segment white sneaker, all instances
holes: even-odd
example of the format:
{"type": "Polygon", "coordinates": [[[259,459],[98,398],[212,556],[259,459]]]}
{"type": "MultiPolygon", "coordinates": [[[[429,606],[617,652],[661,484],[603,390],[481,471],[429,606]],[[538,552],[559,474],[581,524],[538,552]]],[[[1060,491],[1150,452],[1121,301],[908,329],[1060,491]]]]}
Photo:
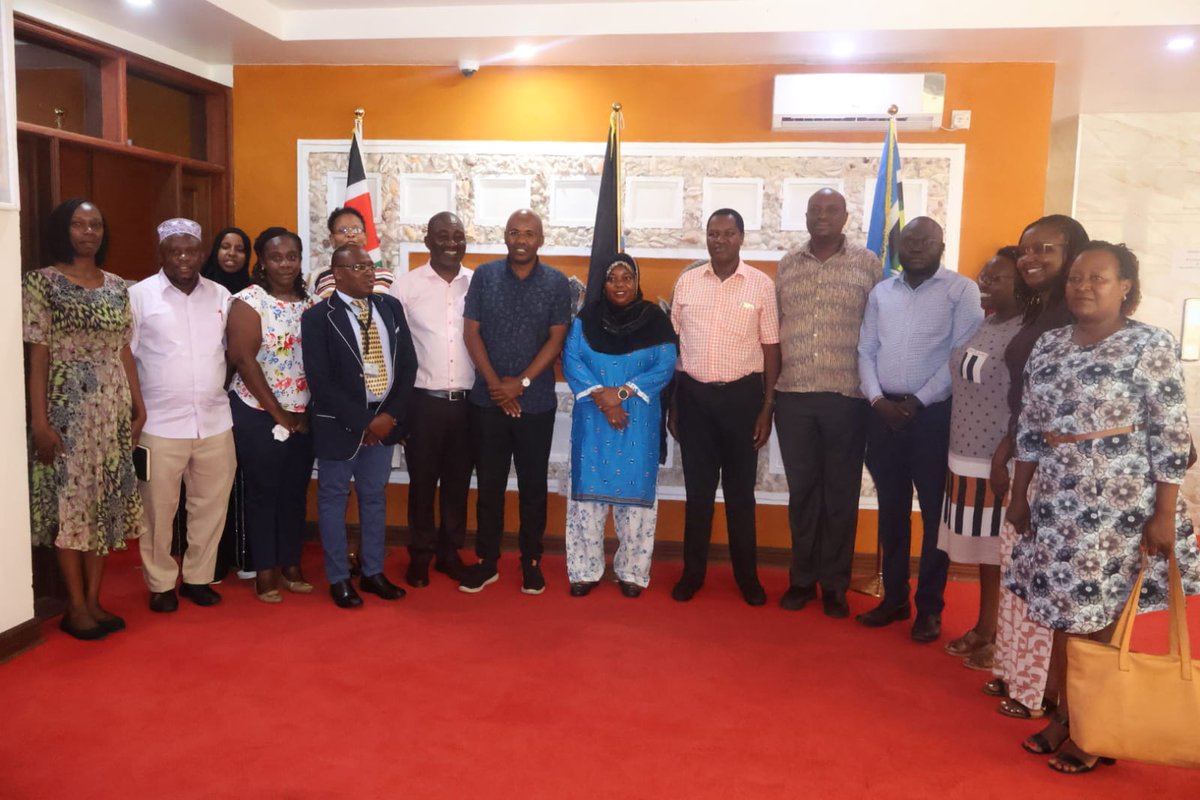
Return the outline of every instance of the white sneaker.
{"type": "Polygon", "coordinates": [[[241,570],[237,570],[237,578],[244,580],[248,580],[256,578],[257,574],[257,571],[241,570]]]}

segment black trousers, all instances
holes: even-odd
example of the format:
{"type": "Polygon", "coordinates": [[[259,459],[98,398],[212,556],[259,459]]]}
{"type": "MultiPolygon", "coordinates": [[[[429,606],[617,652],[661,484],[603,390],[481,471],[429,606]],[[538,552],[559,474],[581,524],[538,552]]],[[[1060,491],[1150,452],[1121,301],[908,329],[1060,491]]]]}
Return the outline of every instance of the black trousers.
{"type": "Polygon", "coordinates": [[[808,589],[819,583],[824,594],[843,597],[849,586],[857,524],[869,407],[866,401],[830,392],[777,392],[775,421],[789,491],[789,521],[792,543],[791,586],[808,589]]]}
{"type": "Polygon", "coordinates": [[[716,490],[719,482],[723,490],[731,560],[736,582],[744,590],[759,586],[756,565],[755,485],[757,476],[758,452],[753,445],[753,428],[764,399],[762,375],[757,373],[724,385],[702,383],[681,372],[677,384],[677,422],[686,494],[684,541],[684,578],[702,582],[705,576],[710,545],[716,490]]]}
{"type": "Polygon", "coordinates": [[[869,413],[866,463],[878,493],[878,532],[883,561],[884,602],[890,606],[908,602],[912,499],[915,486],[921,512],[923,535],[917,590],[914,598],[918,613],[930,614],[942,612],[949,564],[948,555],[937,547],[939,523],[947,466],[951,401],[946,400],[924,408],[908,426],[898,432],[890,430],[876,413],[869,413]]]}
{"type": "Polygon", "coordinates": [[[519,527],[519,544],[522,561],[541,559],[547,515],[547,473],[555,419],[555,410],[539,413],[524,413],[518,418],[510,417],[497,407],[472,406],[470,412],[477,478],[477,520],[476,553],[481,560],[499,560],[504,526],[505,497],[510,467],[515,465],[518,484],[520,520],[519,527]]]}
{"type": "Polygon", "coordinates": [[[306,495],[312,471],[313,459],[310,434],[292,433],[285,442],[276,441],[271,433],[276,423],[267,412],[251,408],[231,392],[234,438],[241,475],[238,485],[244,493],[244,520],[250,555],[249,569],[258,570],[299,565],[305,529],[306,495]]]}
{"type": "Polygon", "coordinates": [[[403,447],[409,475],[408,518],[410,533],[409,551],[412,558],[429,561],[435,554],[440,561],[452,556],[464,545],[469,484],[473,463],[469,430],[469,402],[465,400],[453,401],[424,394],[417,390],[410,395],[406,424],[409,434],[403,447]],[[440,524],[435,524],[435,500],[440,514],[440,524]]]}

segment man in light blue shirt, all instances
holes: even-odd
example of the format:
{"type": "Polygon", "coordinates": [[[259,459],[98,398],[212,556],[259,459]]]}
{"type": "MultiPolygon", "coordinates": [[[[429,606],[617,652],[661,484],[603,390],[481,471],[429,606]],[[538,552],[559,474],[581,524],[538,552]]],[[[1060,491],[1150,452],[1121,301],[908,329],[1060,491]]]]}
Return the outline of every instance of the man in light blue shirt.
{"type": "Polygon", "coordinates": [[[868,422],[866,464],[876,486],[878,501],[878,539],[883,559],[884,598],[877,608],[856,617],[866,627],[880,627],[909,618],[909,565],[912,494],[915,485],[922,516],[923,536],[917,589],[914,598],[918,612],[911,634],[914,641],[929,642],[939,638],[949,557],[937,548],[938,520],[943,497],[949,440],[951,379],[949,369],[950,350],[969,340],[984,317],[976,283],[940,265],[945,248],[942,228],[929,217],[917,217],[899,233],[898,251],[903,273],[878,284],[869,295],[858,346],[861,389],[873,409],[868,422]]]}

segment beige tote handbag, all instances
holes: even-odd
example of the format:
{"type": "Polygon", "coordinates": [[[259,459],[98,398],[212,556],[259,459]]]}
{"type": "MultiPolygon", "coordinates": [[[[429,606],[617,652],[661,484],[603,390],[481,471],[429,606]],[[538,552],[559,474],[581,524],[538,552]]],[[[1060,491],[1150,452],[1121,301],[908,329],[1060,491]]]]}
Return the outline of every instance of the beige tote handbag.
{"type": "Polygon", "coordinates": [[[1130,652],[1130,644],[1146,560],[1119,620],[1110,644],[1072,637],[1067,646],[1068,688],[1071,738],[1083,751],[1100,756],[1188,767],[1200,767],[1200,662],[1191,661],[1184,592],[1176,559],[1172,552],[1169,567],[1169,654],[1163,655],[1130,652]]]}

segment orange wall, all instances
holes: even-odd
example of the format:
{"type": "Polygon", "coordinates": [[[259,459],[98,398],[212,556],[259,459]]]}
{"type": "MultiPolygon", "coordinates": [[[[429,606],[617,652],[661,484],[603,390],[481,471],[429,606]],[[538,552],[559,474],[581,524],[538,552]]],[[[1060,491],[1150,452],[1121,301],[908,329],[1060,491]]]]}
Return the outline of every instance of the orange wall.
{"type": "MultiPolygon", "coordinates": [[[[773,76],[783,72],[825,71],[829,68],[756,65],[701,67],[487,67],[468,80],[453,68],[374,66],[236,66],[233,93],[234,220],[252,234],[271,224],[296,225],[296,139],[348,137],[356,106],[366,108],[365,128],[368,138],[603,141],[611,102],[621,101],[625,112],[624,140],[707,142],[770,141],[881,142],[880,134],[781,134],[770,131],[773,76]]],[[[847,71],[934,71],[946,73],[946,109],[972,110],[972,128],[961,132],[901,133],[902,141],[967,144],[960,271],[973,276],[996,248],[1013,242],[1024,224],[1042,214],[1054,74],[1054,64],[989,64],[916,64],[846,67],[847,71]]],[[[785,548],[788,538],[785,508],[765,507],[759,510],[760,544],[785,548]]],[[[659,536],[678,540],[682,529],[681,503],[663,503],[659,536]]],[[[859,549],[874,547],[874,514],[865,511],[860,520],[859,549]]],[[[551,504],[551,533],[562,533],[562,512],[551,504]]],[[[402,504],[392,504],[392,521],[403,525],[402,504]]],[[[720,513],[713,529],[718,540],[725,536],[720,513]]]]}

